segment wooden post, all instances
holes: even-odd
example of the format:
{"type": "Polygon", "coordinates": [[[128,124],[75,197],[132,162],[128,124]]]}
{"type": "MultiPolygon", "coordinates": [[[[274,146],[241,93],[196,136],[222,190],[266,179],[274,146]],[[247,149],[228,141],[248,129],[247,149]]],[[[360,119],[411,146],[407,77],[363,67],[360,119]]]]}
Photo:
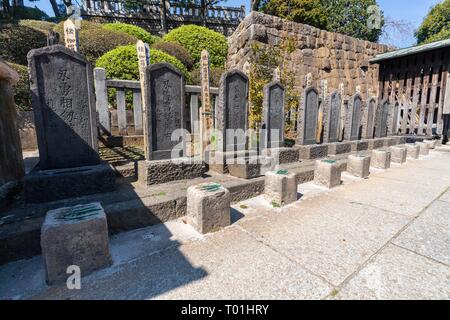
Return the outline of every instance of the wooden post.
{"type": "Polygon", "coordinates": [[[64,26],[64,30],[65,46],[68,48],[74,51],[78,52],[78,44],[79,46],[78,39],[78,30],[77,30],[75,25],[71,19],[69,19],[64,22],[63,28],[64,26]]]}
{"type": "MultiPolygon", "coordinates": [[[[150,64],[150,50],[148,44],[144,43],[143,41],[139,40],[136,45],[138,60],[139,73],[141,89],[141,95],[142,103],[141,107],[142,127],[142,133],[144,137],[144,142],[145,158],[149,159],[147,144],[148,143],[147,124],[147,103],[144,96],[144,86],[145,88],[144,76],[146,67],[150,64]]],[[[135,117],[139,116],[136,110],[135,112],[135,117]]],[[[136,104],[133,105],[136,107],[136,104]]],[[[136,118],[135,121],[136,124],[136,118]]]]}
{"type": "Polygon", "coordinates": [[[201,94],[202,104],[200,117],[201,123],[200,134],[201,144],[201,151],[200,149],[202,160],[204,157],[204,153],[209,143],[210,143],[208,133],[212,126],[211,123],[211,119],[212,115],[211,110],[210,87],[210,73],[209,54],[207,50],[202,50],[201,55],[200,71],[201,77],[201,94]]]}

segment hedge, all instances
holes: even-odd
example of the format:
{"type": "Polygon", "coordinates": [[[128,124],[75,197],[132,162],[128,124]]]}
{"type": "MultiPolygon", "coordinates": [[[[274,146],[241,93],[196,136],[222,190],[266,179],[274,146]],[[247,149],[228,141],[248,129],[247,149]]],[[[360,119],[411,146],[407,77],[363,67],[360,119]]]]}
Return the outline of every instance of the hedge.
{"type": "MultiPolygon", "coordinates": [[[[132,80],[139,80],[139,76],[138,61],[136,48],[133,44],[126,46],[121,46],[105,54],[97,60],[96,67],[100,67],[105,69],[107,78],[111,79],[132,80]]],[[[158,63],[165,62],[170,63],[176,67],[185,77],[186,84],[191,82],[190,75],[185,66],[178,60],[174,57],[167,54],[159,50],[154,49],[150,49],[150,55],[151,63],[158,63]]],[[[116,107],[115,89],[110,89],[108,93],[110,105],[116,107]]],[[[132,99],[131,92],[128,92],[126,96],[127,107],[131,109],[132,103],[132,99]]]]}
{"type": "Polygon", "coordinates": [[[55,27],[55,23],[54,23],[47,21],[36,20],[26,19],[22,19],[24,20],[19,20],[18,24],[22,26],[29,27],[42,32],[46,35],[47,35],[49,30],[53,29],[55,27]]]}
{"type": "MultiPolygon", "coordinates": [[[[210,86],[215,87],[219,87],[221,75],[225,72],[224,68],[220,67],[211,67],[210,70],[210,86]]],[[[201,83],[200,68],[196,68],[191,72],[192,84],[196,85],[200,85],[201,83]]]]}
{"type": "Polygon", "coordinates": [[[49,17],[46,13],[36,7],[16,6],[14,9],[13,16],[14,14],[14,19],[26,19],[41,20],[48,19],[49,17]]]}
{"type": "Polygon", "coordinates": [[[227,40],[225,36],[205,27],[193,25],[185,25],[172,30],[162,38],[166,41],[178,43],[184,47],[192,56],[195,61],[195,64],[198,65],[201,57],[201,50],[206,49],[209,53],[211,66],[223,67],[225,63],[228,49],[227,40]]]}
{"type": "Polygon", "coordinates": [[[192,69],[194,65],[194,60],[189,52],[183,47],[179,44],[177,43],[164,41],[160,41],[152,46],[152,48],[162,51],[170,55],[175,57],[179,60],[185,65],[188,70],[192,69]]]}
{"type": "MultiPolygon", "coordinates": [[[[79,51],[85,56],[87,60],[94,64],[99,57],[119,46],[127,45],[131,44],[135,45],[138,40],[137,38],[126,33],[102,28],[101,24],[84,21],[82,21],[79,33],[79,51]]],[[[60,34],[61,41],[64,42],[63,22],[55,26],[54,30],[60,34]]]]}
{"type": "Polygon", "coordinates": [[[155,36],[149,33],[149,32],[142,28],[134,25],[123,23],[110,23],[102,25],[104,29],[123,32],[127,34],[131,35],[144,42],[151,46],[152,45],[157,42],[161,40],[161,38],[157,36],[155,36]]]}
{"type": "Polygon", "coordinates": [[[6,24],[0,24],[0,57],[6,61],[8,61],[23,65],[27,65],[27,55],[30,50],[46,46],[47,42],[46,35],[42,32],[29,27],[19,25],[15,23],[10,23],[6,24]]]}

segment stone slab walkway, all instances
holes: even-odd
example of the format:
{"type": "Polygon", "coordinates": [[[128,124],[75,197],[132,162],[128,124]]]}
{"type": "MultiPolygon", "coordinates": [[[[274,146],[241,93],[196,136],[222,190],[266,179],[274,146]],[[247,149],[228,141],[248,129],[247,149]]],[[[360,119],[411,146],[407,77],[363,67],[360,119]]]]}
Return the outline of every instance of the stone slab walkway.
{"type": "Polygon", "coordinates": [[[343,185],[329,191],[310,183],[298,185],[300,201],[283,208],[273,208],[260,197],[254,198],[235,204],[232,211],[233,224],[222,231],[204,236],[197,233],[181,219],[112,236],[110,243],[114,266],[82,278],[82,290],[67,290],[65,286],[47,287],[44,281],[44,272],[41,256],[0,266],[0,299],[450,299],[450,147],[444,146],[417,160],[409,160],[405,165],[394,165],[388,170],[371,170],[370,178],[363,180],[343,174],[343,185]]]}

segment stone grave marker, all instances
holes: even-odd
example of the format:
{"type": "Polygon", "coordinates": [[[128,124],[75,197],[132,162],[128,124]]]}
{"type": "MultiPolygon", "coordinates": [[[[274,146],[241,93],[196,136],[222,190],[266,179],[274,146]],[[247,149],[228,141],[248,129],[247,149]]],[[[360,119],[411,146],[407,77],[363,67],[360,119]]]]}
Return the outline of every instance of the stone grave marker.
{"type": "Polygon", "coordinates": [[[390,105],[388,100],[385,100],[379,107],[378,115],[377,132],[376,136],[379,138],[388,136],[387,135],[387,126],[389,113],[389,109],[390,105]]]}
{"type": "Polygon", "coordinates": [[[366,125],[365,136],[366,139],[372,139],[374,136],[375,113],[376,111],[376,102],[375,98],[371,97],[368,102],[367,107],[366,125]]]}
{"type": "Polygon", "coordinates": [[[210,92],[210,69],[209,54],[207,50],[202,50],[201,55],[200,76],[201,74],[201,94],[202,106],[200,112],[200,123],[201,121],[200,132],[202,149],[201,151],[202,157],[209,143],[208,131],[212,128],[212,112],[210,92]]]}
{"type": "Polygon", "coordinates": [[[361,96],[358,92],[350,99],[348,112],[347,117],[346,135],[346,139],[351,141],[359,139],[359,133],[361,117],[362,107],[362,100],[361,96]]]}
{"type": "Polygon", "coordinates": [[[147,160],[153,160],[170,159],[172,149],[180,142],[176,141],[172,141],[171,136],[175,130],[184,129],[184,112],[183,114],[185,95],[184,82],[184,78],[182,74],[170,64],[166,63],[157,63],[146,68],[144,93],[146,98],[147,109],[145,115],[147,122],[147,138],[148,144],[146,145],[148,157],[147,160]]]}
{"type": "Polygon", "coordinates": [[[147,107],[144,115],[146,127],[144,131],[147,136],[145,148],[146,160],[138,162],[138,176],[139,182],[145,185],[150,185],[184,179],[190,179],[201,176],[206,168],[202,162],[193,162],[190,157],[186,157],[186,146],[187,137],[185,133],[185,117],[184,113],[185,101],[185,89],[184,78],[181,72],[168,63],[158,63],[150,65],[146,68],[144,77],[145,83],[143,92],[147,107]]]}
{"type": "Polygon", "coordinates": [[[97,135],[96,110],[93,83],[92,68],[83,56],[59,45],[29,51],[28,57],[30,69],[32,99],[40,157],[40,169],[52,169],[69,168],[90,165],[95,165],[99,163],[97,135]]]}
{"type": "Polygon", "coordinates": [[[325,113],[324,134],[324,142],[328,143],[338,142],[339,140],[340,117],[341,101],[341,96],[338,91],[334,91],[327,99],[325,109],[326,115],[325,113]]]}
{"type": "Polygon", "coordinates": [[[245,74],[237,70],[232,70],[222,75],[220,83],[219,94],[219,103],[217,113],[217,129],[223,133],[223,148],[219,151],[240,151],[245,150],[246,146],[244,141],[236,141],[233,136],[227,136],[227,129],[247,131],[248,125],[248,79],[245,74]]]}
{"type": "Polygon", "coordinates": [[[95,193],[112,191],[115,187],[115,174],[111,166],[105,163],[101,163],[98,150],[96,108],[95,103],[92,68],[82,55],[61,45],[55,45],[29,51],[28,57],[30,74],[30,85],[40,158],[39,166],[33,170],[25,177],[24,186],[27,202],[44,202],[95,193]]]}
{"type": "Polygon", "coordinates": [[[279,81],[274,81],[264,86],[263,113],[263,125],[262,127],[264,135],[261,139],[264,139],[263,145],[269,148],[275,148],[284,147],[284,107],[285,93],[284,88],[279,81]]]}
{"type": "Polygon", "coordinates": [[[305,91],[302,100],[301,109],[299,113],[299,116],[298,123],[299,121],[297,143],[299,145],[311,145],[316,143],[316,135],[317,123],[319,108],[319,98],[317,89],[313,87],[308,87],[305,91]]]}

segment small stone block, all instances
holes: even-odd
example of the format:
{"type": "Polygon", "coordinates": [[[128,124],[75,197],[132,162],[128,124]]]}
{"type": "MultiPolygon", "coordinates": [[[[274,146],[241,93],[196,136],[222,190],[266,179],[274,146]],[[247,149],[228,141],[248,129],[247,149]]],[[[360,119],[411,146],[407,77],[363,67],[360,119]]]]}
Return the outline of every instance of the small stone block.
{"type": "Polygon", "coordinates": [[[389,149],[391,153],[391,162],[395,163],[402,164],[406,162],[407,154],[407,150],[405,146],[391,146],[389,149]]]}
{"type": "Polygon", "coordinates": [[[199,232],[203,234],[217,231],[225,227],[230,225],[231,221],[230,212],[230,208],[231,196],[229,191],[218,183],[204,183],[202,184],[189,187],[187,191],[187,221],[199,232]]]}
{"type": "Polygon", "coordinates": [[[326,157],[328,154],[328,146],[326,145],[304,145],[300,146],[297,146],[299,150],[299,155],[300,159],[317,159],[326,157]]]}
{"type": "Polygon", "coordinates": [[[419,153],[424,156],[429,154],[429,148],[428,143],[424,142],[417,142],[416,144],[418,145],[420,149],[419,153]]]}
{"type": "Polygon", "coordinates": [[[335,143],[329,143],[328,146],[328,154],[331,155],[337,155],[341,154],[350,153],[352,150],[352,143],[348,142],[337,142],[335,143]]]}
{"type": "Polygon", "coordinates": [[[428,144],[429,149],[435,149],[437,141],[438,140],[424,140],[424,142],[428,144]]]}
{"type": "Polygon", "coordinates": [[[390,168],[391,156],[391,152],[386,149],[377,149],[372,151],[371,166],[375,168],[382,169],[386,169],[390,168]]]}
{"type": "Polygon", "coordinates": [[[197,178],[202,176],[206,171],[206,167],[204,163],[195,159],[185,157],[187,158],[181,158],[169,160],[144,160],[138,162],[138,180],[141,185],[151,185],[180,180],[197,178]]]}
{"type": "Polygon", "coordinates": [[[285,170],[278,170],[276,171],[270,171],[265,174],[265,191],[264,196],[270,203],[275,203],[279,206],[283,206],[297,201],[297,186],[296,175],[285,170]]]}
{"type": "Polygon", "coordinates": [[[407,157],[415,159],[419,158],[420,150],[420,146],[414,143],[408,143],[406,144],[405,144],[407,151],[407,157]]]}
{"type": "Polygon", "coordinates": [[[314,181],[316,184],[324,186],[328,188],[332,188],[341,184],[341,174],[340,165],[334,160],[323,159],[325,160],[316,160],[315,164],[314,175],[314,181]]]}
{"type": "Polygon", "coordinates": [[[79,205],[72,207],[67,207],[49,211],[46,216],[44,223],[41,229],[41,238],[42,256],[44,261],[47,283],[50,285],[66,281],[69,275],[66,273],[69,266],[74,265],[79,266],[82,277],[96,270],[109,266],[112,262],[109,250],[108,227],[105,213],[100,203],[91,203],[84,205],[79,205]]]}
{"type": "Polygon", "coordinates": [[[369,176],[370,172],[370,166],[371,158],[370,156],[358,155],[349,155],[347,163],[347,172],[357,177],[363,178],[367,178],[369,176]]]}

